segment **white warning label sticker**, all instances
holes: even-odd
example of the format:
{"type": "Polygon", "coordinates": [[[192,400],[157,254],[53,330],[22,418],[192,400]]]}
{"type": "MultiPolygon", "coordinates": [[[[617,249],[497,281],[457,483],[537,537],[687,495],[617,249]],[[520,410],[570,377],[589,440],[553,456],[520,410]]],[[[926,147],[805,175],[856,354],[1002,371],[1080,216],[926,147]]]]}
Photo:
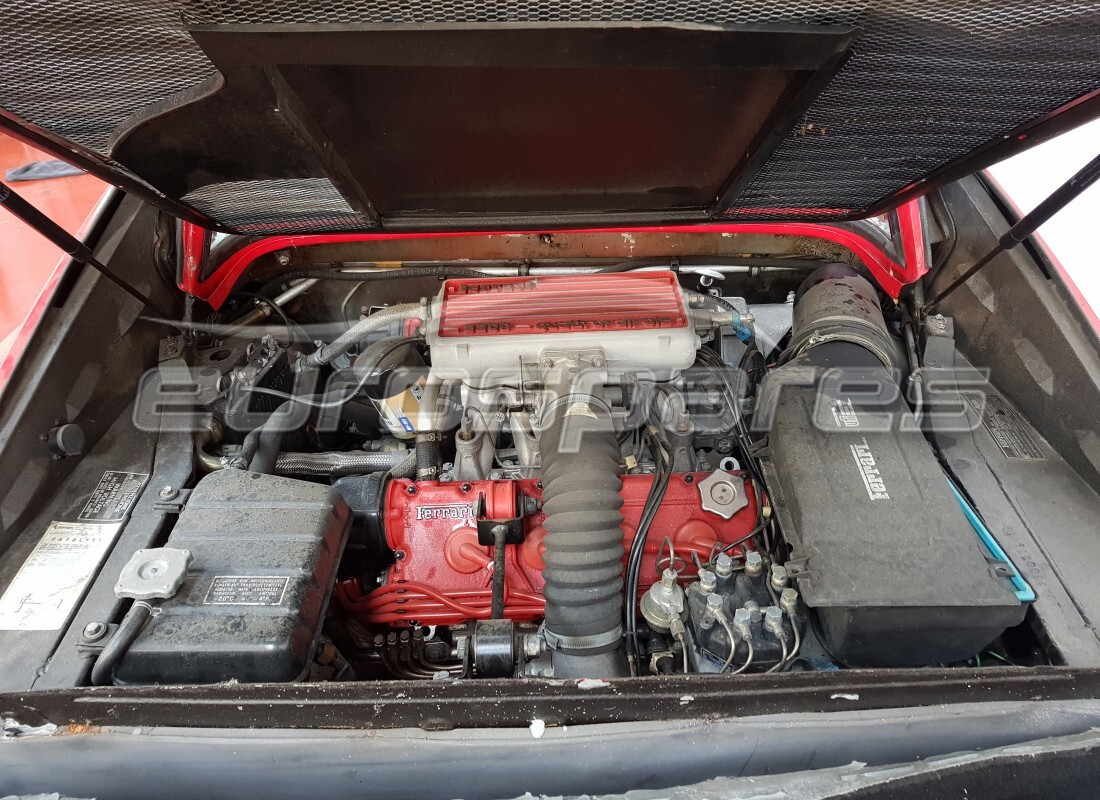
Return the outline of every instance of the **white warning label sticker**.
{"type": "Polygon", "coordinates": [[[103,522],[121,521],[125,519],[138,497],[148,478],[149,474],[113,471],[106,471],[78,517],[78,521],[103,522]]]}
{"type": "Polygon", "coordinates": [[[121,528],[121,523],[63,522],[54,521],[50,526],[0,598],[0,630],[46,631],[60,629],[66,622],[121,528]]]}

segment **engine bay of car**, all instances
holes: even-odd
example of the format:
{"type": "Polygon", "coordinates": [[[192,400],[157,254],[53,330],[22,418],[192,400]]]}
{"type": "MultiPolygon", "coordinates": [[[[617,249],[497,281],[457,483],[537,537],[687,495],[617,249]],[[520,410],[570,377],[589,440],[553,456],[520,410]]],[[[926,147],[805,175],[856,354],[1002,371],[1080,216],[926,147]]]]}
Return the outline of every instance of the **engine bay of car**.
{"type": "Polygon", "coordinates": [[[592,233],[473,237],[447,258],[431,258],[423,243],[339,244],[261,256],[216,311],[194,308],[183,332],[155,335],[157,363],[131,385],[130,404],[85,456],[68,456],[63,419],[45,438],[55,464],[76,467],[47,505],[45,526],[8,551],[1,616],[13,663],[8,680],[37,688],[372,684],[460,686],[514,680],[520,697],[562,682],[599,688],[633,677],[660,695],[676,677],[719,681],[729,691],[757,676],[790,681],[930,670],[945,675],[1065,663],[1073,629],[1036,611],[1056,596],[998,507],[971,494],[953,450],[963,434],[987,437],[1020,463],[1054,455],[1019,413],[957,353],[951,318],[930,316],[917,324],[852,251],[823,240],[592,233]],[[41,581],[47,567],[72,580],[41,581]]]}

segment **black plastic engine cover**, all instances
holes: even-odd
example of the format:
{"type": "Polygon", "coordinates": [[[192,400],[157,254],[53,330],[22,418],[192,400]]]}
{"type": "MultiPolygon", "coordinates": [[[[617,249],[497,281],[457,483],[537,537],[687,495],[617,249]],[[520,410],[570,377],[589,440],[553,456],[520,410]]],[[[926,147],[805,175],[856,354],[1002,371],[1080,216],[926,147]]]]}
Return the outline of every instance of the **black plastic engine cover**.
{"type": "Polygon", "coordinates": [[[174,597],[160,603],[160,612],[151,618],[116,669],[116,678],[125,683],[194,684],[236,680],[240,682],[289,681],[300,678],[309,666],[335,579],[337,565],[345,541],[350,515],[346,502],[330,487],[283,477],[227,469],[205,476],[193,491],[165,546],[190,550],[194,557],[184,583],[174,597]]]}
{"type": "Polygon", "coordinates": [[[819,346],[772,373],[761,392],[757,416],[770,415],[769,447],[763,465],[775,511],[793,553],[787,567],[808,606],[816,612],[824,642],[835,658],[850,666],[914,666],[963,660],[981,651],[1006,629],[1021,622],[1026,610],[993,560],[986,557],[977,535],[961,509],[932,450],[882,362],[862,348],[844,341],[819,346]],[[883,391],[866,393],[875,384],[883,391]]]}

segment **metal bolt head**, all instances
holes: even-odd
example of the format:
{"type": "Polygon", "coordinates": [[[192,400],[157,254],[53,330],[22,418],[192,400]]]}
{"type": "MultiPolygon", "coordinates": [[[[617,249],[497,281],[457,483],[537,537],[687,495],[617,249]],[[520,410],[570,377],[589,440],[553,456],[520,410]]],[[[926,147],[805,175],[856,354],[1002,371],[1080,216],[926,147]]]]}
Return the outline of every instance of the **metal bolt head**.
{"type": "Polygon", "coordinates": [[[799,597],[798,591],[793,588],[788,587],[783,590],[780,596],[780,607],[789,615],[793,615],[796,610],[799,597]]]}
{"type": "Polygon", "coordinates": [[[94,642],[103,638],[108,633],[108,626],[102,622],[91,622],[86,625],[82,632],[82,637],[85,642],[94,642]]]}
{"type": "Polygon", "coordinates": [[[715,593],[707,594],[706,601],[706,612],[714,616],[721,610],[723,602],[721,596],[715,593]]]}
{"type": "Polygon", "coordinates": [[[700,569],[698,572],[698,578],[700,587],[703,591],[708,593],[713,592],[716,588],[716,577],[714,573],[706,569],[700,569]]]}
{"type": "Polygon", "coordinates": [[[783,612],[779,607],[774,605],[767,607],[764,611],[764,624],[767,629],[777,636],[782,638],[784,634],[782,623],[783,621],[783,612]]]}
{"type": "Polygon", "coordinates": [[[545,652],[545,643],[541,636],[535,635],[525,635],[523,638],[523,651],[528,660],[532,660],[537,658],[545,652]]]}
{"type": "Polygon", "coordinates": [[[715,562],[715,571],[718,576],[725,578],[730,576],[733,571],[733,558],[724,552],[718,555],[715,562]]]}
{"type": "Polygon", "coordinates": [[[763,559],[760,553],[755,551],[751,551],[746,554],[745,563],[745,571],[747,575],[755,577],[763,573],[763,559]]]}
{"type": "Polygon", "coordinates": [[[176,497],[179,493],[177,489],[170,485],[166,485],[159,490],[158,497],[162,500],[170,500],[176,497]]]}
{"type": "Polygon", "coordinates": [[[747,639],[751,635],[751,631],[752,615],[750,610],[746,608],[739,608],[734,612],[733,629],[747,639]]]}
{"type": "Polygon", "coordinates": [[[754,601],[749,601],[745,603],[744,607],[749,614],[750,621],[756,622],[762,619],[763,614],[759,604],[754,601]]]}

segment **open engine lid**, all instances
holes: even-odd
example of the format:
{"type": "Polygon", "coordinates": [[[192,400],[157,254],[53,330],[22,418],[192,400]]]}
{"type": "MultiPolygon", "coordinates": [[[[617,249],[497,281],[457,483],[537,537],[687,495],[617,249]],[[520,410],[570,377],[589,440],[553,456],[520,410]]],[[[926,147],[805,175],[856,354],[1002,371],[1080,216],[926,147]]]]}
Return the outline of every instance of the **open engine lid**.
{"type": "Polygon", "coordinates": [[[147,0],[136,6],[99,0],[39,0],[0,29],[0,126],[208,228],[248,234],[369,230],[496,229],[757,219],[852,219],[875,213],[1100,114],[1100,6],[1048,1],[907,4],[901,0],[727,2],[723,0],[571,3],[564,0],[451,3],[355,0],[292,4],[277,0],[147,0]]]}

